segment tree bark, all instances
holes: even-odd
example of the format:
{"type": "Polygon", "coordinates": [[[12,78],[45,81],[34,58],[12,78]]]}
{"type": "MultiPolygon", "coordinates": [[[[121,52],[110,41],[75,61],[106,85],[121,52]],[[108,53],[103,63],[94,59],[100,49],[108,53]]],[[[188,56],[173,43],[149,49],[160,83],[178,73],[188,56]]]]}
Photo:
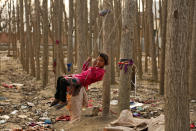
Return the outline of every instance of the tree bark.
{"type": "Polygon", "coordinates": [[[162,21],[161,28],[161,32],[162,30],[161,35],[161,60],[160,75],[160,95],[164,95],[164,86],[165,76],[164,78],[165,72],[165,53],[166,39],[166,35],[167,19],[167,0],[164,0],[163,3],[162,10],[161,8],[162,12],[161,10],[162,14],[162,17],[161,18],[163,22],[162,21]]]}
{"type": "Polygon", "coordinates": [[[61,40],[62,32],[62,13],[63,15],[62,11],[63,13],[62,8],[62,0],[59,0],[54,2],[55,4],[54,13],[54,17],[59,20],[53,25],[55,30],[55,37],[56,41],[55,46],[55,58],[56,62],[55,73],[55,77],[58,78],[61,74],[61,68],[62,64],[61,57],[62,53],[61,50],[63,46],[62,45],[62,38],[61,40]]]}
{"type": "Polygon", "coordinates": [[[15,6],[13,3],[12,14],[12,19],[13,17],[12,22],[13,30],[12,28],[13,32],[12,30],[13,36],[13,57],[16,58],[17,58],[17,46],[16,45],[17,33],[16,28],[17,30],[17,25],[16,21],[17,23],[16,19],[16,15],[15,11],[16,13],[15,6]]]}
{"type": "MultiPolygon", "coordinates": [[[[88,47],[89,44],[89,47],[90,47],[90,42],[88,38],[89,38],[89,24],[88,20],[89,16],[88,14],[88,10],[87,3],[88,5],[88,0],[83,0],[84,3],[83,12],[84,17],[83,15],[84,21],[84,29],[85,37],[83,38],[86,45],[88,47]]],[[[85,48],[87,50],[83,50],[86,51],[86,55],[85,53],[86,57],[85,55],[86,58],[91,55],[92,51],[88,49],[91,49],[89,48],[85,48]]]]}
{"type": "Polygon", "coordinates": [[[55,31],[56,27],[55,26],[55,21],[56,17],[55,14],[56,8],[55,10],[56,6],[54,0],[51,0],[51,11],[50,9],[51,15],[51,21],[52,27],[49,33],[52,39],[53,43],[53,71],[55,75],[55,85],[56,83],[56,69],[55,65],[56,59],[56,43],[55,38],[56,40],[55,36],[56,38],[55,31]]]}
{"type": "Polygon", "coordinates": [[[157,10],[157,6],[156,2],[157,4],[156,0],[154,3],[155,17],[154,17],[156,32],[155,45],[156,52],[155,50],[155,52],[158,59],[158,67],[157,68],[161,67],[160,66],[160,58],[159,45],[159,34],[158,21],[157,10]]]}
{"type": "Polygon", "coordinates": [[[85,15],[84,9],[86,6],[84,5],[88,3],[87,2],[86,0],[76,0],[76,7],[77,23],[76,21],[77,25],[76,27],[77,33],[77,42],[78,46],[77,49],[78,53],[77,56],[78,54],[77,65],[77,72],[80,73],[82,69],[82,66],[84,62],[87,57],[86,44],[87,41],[86,36],[86,31],[85,27],[86,28],[85,24],[87,24],[85,18],[84,19],[85,15]]]}
{"type": "Polygon", "coordinates": [[[29,71],[30,63],[30,45],[29,47],[30,43],[30,22],[29,24],[30,19],[29,15],[30,13],[28,4],[29,0],[24,0],[25,4],[25,11],[26,25],[26,41],[25,39],[26,43],[25,41],[26,49],[25,50],[26,56],[25,60],[26,58],[25,69],[27,72],[27,73],[31,72],[29,71]]]}
{"type": "MultiPolygon", "coordinates": [[[[113,17],[112,19],[113,14],[112,11],[103,18],[106,19],[102,21],[105,21],[101,24],[103,24],[103,52],[107,54],[109,58],[109,63],[111,63],[111,40],[112,38],[108,35],[111,33],[110,31],[113,25],[111,24],[112,22],[113,17]]],[[[107,70],[104,76],[103,83],[103,100],[102,104],[103,108],[102,116],[105,117],[109,115],[110,103],[110,89],[111,73],[111,65],[109,65],[104,68],[107,70]]],[[[113,10],[112,9],[112,0],[107,0],[107,1],[105,0],[103,5],[105,9],[113,10]]]]}
{"type": "Polygon", "coordinates": [[[77,46],[78,46],[77,41],[77,30],[76,25],[77,27],[77,21],[76,8],[77,4],[76,6],[76,0],[74,0],[74,51],[75,53],[74,58],[74,62],[76,66],[77,64],[77,53],[78,55],[77,46]]]}
{"type": "Polygon", "coordinates": [[[114,20],[116,22],[118,22],[116,27],[115,34],[116,32],[115,37],[115,50],[116,54],[115,52],[116,56],[115,56],[116,58],[116,72],[117,76],[120,76],[120,72],[119,69],[118,64],[120,57],[120,51],[121,35],[121,30],[122,22],[121,7],[121,1],[119,0],[114,0],[114,11],[115,9],[114,20]]]}
{"type": "Polygon", "coordinates": [[[69,3],[69,19],[68,34],[68,42],[67,57],[67,64],[72,64],[71,67],[70,73],[69,71],[68,74],[72,74],[73,72],[73,18],[74,20],[73,16],[74,12],[74,7],[73,0],[70,0],[69,3]]]}
{"type": "Polygon", "coordinates": [[[146,6],[145,10],[146,9],[143,15],[144,19],[144,29],[145,27],[144,32],[145,32],[144,35],[144,40],[145,54],[145,72],[148,72],[148,63],[149,49],[149,25],[148,27],[149,24],[147,18],[147,0],[143,0],[142,3],[143,1],[143,10],[144,10],[144,6],[146,6]]]}
{"type": "Polygon", "coordinates": [[[89,49],[91,53],[90,52],[90,56],[92,53],[94,57],[97,57],[98,55],[98,44],[97,40],[98,34],[98,25],[97,27],[98,21],[98,0],[91,0],[90,3],[90,42],[89,49]]]}
{"type": "Polygon", "coordinates": [[[31,5],[31,1],[32,0],[28,1],[28,6],[29,10],[28,8],[29,12],[29,35],[30,33],[29,38],[29,55],[30,69],[30,74],[31,76],[35,76],[35,67],[34,52],[34,47],[32,41],[33,37],[31,32],[33,27],[32,18],[32,10],[31,5]]]}
{"type": "MultiPolygon", "coordinates": [[[[115,54],[116,56],[115,48],[111,48],[111,58],[110,56],[111,62],[110,64],[111,68],[111,84],[115,84],[116,83],[115,78],[115,63],[116,65],[115,60],[115,54]]],[[[119,20],[115,21],[114,20],[114,13],[111,13],[113,14],[109,14],[113,16],[110,18],[112,18],[110,22],[112,22],[109,24],[113,25],[109,34],[110,35],[112,36],[108,36],[111,38],[108,38],[111,44],[111,47],[115,47],[116,46],[115,43],[115,38],[114,40],[115,36],[115,31],[114,27],[115,29],[118,21],[119,20]]],[[[114,10],[113,4],[112,3],[111,9],[114,10]]]]}
{"type": "Polygon", "coordinates": [[[90,14],[89,18],[90,16],[89,30],[90,34],[89,32],[89,39],[87,47],[88,49],[88,55],[91,55],[92,51],[92,45],[94,41],[93,42],[94,36],[93,38],[94,34],[94,30],[96,23],[96,14],[94,13],[96,8],[96,4],[97,0],[91,0],[90,3],[90,14]]]}
{"type": "Polygon", "coordinates": [[[40,34],[41,36],[40,27],[40,14],[39,7],[40,9],[40,4],[39,0],[35,0],[35,15],[36,13],[35,18],[36,18],[35,25],[35,34],[36,48],[36,56],[35,54],[36,60],[36,76],[37,80],[40,80],[40,58],[39,60],[40,54],[40,34]]]}
{"type": "Polygon", "coordinates": [[[191,99],[196,99],[196,80],[195,82],[196,78],[196,3],[194,0],[194,10],[193,21],[192,36],[191,51],[190,67],[190,86],[189,84],[190,90],[190,95],[191,99]]]}
{"type": "MultiPolygon", "coordinates": [[[[16,4],[17,12],[17,41],[20,40],[20,12],[19,3],[20,5],[19,0],[17,0],[17,6],[16,4]]],[[[21,58],[20,53],[18,49],[17,50],[17,58],[18,56],[20,60],[21,58]]],[[[17,48],[21,48],[19,47],[17,46],[17,48]]]]}
{"type": "MultiPolygon", "coordinates": [[[[98,25],[99,29],[97,30],[99,30],[98,39],[98,43],[99,45],[98,50],[99,52],[103,52],[103,22],[104,18],[102,17],[98,17],[98,25]]],[[[103,4],[102,0],[99,0],[99,10],[103,10],[103,4]]]]}
{"type": "Polygon", "coordinates": [[[165,95],[165,100],[166,98],[165,107],[165,130],[168,131],[188,131],[190,130],[190,126],[189,124],[190,120],[189,111],[189,103],[188,96],[189,98],[188,89],[188,72],[189,58],[188,60],[189,52],[189,44],[187,44],[189,37],[189,0],[186,1],[182,0],[171,0],[173,1],[168,1],[168,8],[167,6],[168,13],[167,22],[166,45],[166,56],[165,77],[165,88],[166,86],[165,95]]]}
{"type": "Polygon", "coordinates": [[[12,45],[11,41],[12,37],[11,39],[12,35],[11,28],[11,0],[8,2],[8,20],[9,18],[8,23],[9,23],[8,26],[9,24],[8,31],[8,44],[7,42],[8,46],[8,55],[10,58],[11,52],[11,45],[12,45]]]}
{"type": "Polygon", "coordinates": [[[65,75],[67,71],[64,61],[64,57],[65,57],[64,53],[65,49],[64,51],[64,46],[67,46],[68,48],[68,28],[67,17],[65,9],[65,5],[64,5],[63,1],[61,1],[61,5],[60,3],[62,9],[61,9],[64,15],[64,19],[63,18],[63,15],[61,15],[62,19],[61,17],[62,21],[60,30],[61,29],[62,29],[61,34],[63,37],[61,37],[62,44],[60,46],[60,57],[61,71],[59,72],[63,72],[65,75]],[[65,43],[64,43],[63,39],[64,40],[65,37],[65,43]],[[64,20],[64,26],[63,25],[63,20],[64,20]]]}
{"type": "MultiPolygon", "coordinates": [[[[140,11],[138,13],[138,9],[137,6],[138,8],[138,3],[137,2],[136,11],[136,32],[135,33],[137,34],[134,34],[138,37],[134,37],[138,39],[136,40],[137,44],[137,61],[138,65],[137,63],[138,69],[138,73],[139,79],[142,79],[143,72],[142,71],[142,48],[141,50],[142,46],[141,48],[140,35],[140,27],[141,23],[140,18],[140,11]]],[[[140,6],[139,7],[140,10],[140,6]]],[[[139,4],[140,5],[140,2],[139,4]]]]}
{"type": "Polygon", "coordinates": [[[48,27],[49,29],[48,24],[49,26],[48,17],[48,0],[43,0],[43,1],[42,5],[44,10],[43,13],[43,42],[44,46],[42,47],[44,47],[43,60],[43,87],[45,88],[48,82],[48,62],[49,64],[48,59],[49,61],[48,54],[48,27]]]}
{"type": "MultiPolygon", "coordinates": [[[[135,14],[136,8],[136,1],[134,0],[125,0],[123,4],[122,25],[122,40],[121,44],[120,57],[122,58],[126,58],[131,59],[132,57],[133,48],[134,40],[134,29],[136,18],[136,12],[135,14]]],[[[125,73],[123,68],[120,72],[120,80],[119,99],[119,111],[121,111],[125,109],[130,109],[130,93],[131,81],[130,83],[131,77],[130,79],[132,70],[130,66],[129,65],[128,72],[125,73]]]]}
{"type": "Polygon", "coordinates": [[[23,66],[24,71],[25,69],[25,65],[26,61],[25,56],[26,58],[25,49],[26,49],[25,46],[26,46],[25,43],[25,37],[21,37],[25,35],[24,30],[24,11],[23,13],[24,9],[24,0],[20,0],[20,26],[21,30],[20,28],[21,35],[20,33],[21,38],[20,36],[21,40],[20,41],[21,45],[20,43],[21,47],[21,51],[22,55],[21,60],[23,62],[21,62],[23,66]]]}
{"type": "Polygon", "coordinates": [[[150,46],[152,50],[151,51],[151,55],[152,61],[151,59],[152,63],[152,79],[156,81],[158,80],[158,73],[157,68],[156,53],[155,41],[154,36],[154,26],[153,22],[154,24],[153,18],[153,14],[152,10],[153,0],[148,0],[147,3],[147,11],[148,17],[147,15],[148,20],[149,32],[149,41],[151,46],[150,46]]]}

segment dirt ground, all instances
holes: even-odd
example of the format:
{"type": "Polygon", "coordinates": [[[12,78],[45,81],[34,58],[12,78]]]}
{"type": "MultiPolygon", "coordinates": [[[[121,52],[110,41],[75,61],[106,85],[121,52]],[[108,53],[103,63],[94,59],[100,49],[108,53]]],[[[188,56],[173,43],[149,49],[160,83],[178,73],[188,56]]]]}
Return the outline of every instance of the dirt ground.
{"type": "MultiPolygon", "coordinates": [[[[88,115],[88,109],[83,109],[82,120],[71,125],[68,121],[55,121],[56,117],[67,114],[70,115],[66,108],[57,111],[53,108],[49,107],[51,101],[52,101],[55,90],[55,86],[54,73],[52,72],[49,73],[49,82],[47,87],[43,89],[41,80],[37,81],[36,78],[32,77],[22,70],[21,66],[18,60],[14,59],[10,57],[6,57],[6,53],[0,53],[1,60],[0,67],[0,128],[2,130],[14,129],[51,130],[64,131],[68,130],[73,131],[102,131],[104,127],[108,126],[111,122],[118,118],[117,107],[116,102],[118,94],[118,90],[119,84],[111,85],[111,106],[110,113],[109,117],[105,119],[101,117],[101,111],[98,114],[98,116],[92,116],[88,115]],[[44,124],[45,119],[50,119],[53,124],[44,124]],[[10,88],[5,87],[5,84],[10,84],[14,86],[10,88]],[[33,123],[40,123],[36,126],[32,126],[33,123]]],[[[139,111],[140,115],[135,117],[150,119],[152,117],[156,117],[163,113],[164,107],[164,101],[163,97],[159,95],[158,90],[158,83],[152,82],[149,78],[149,74],[144,74],[144,80],[137,80],[137,88],[136,95],[134,91],[131,92],[131,101],[143,103],[143,108],[145,108],[144,112],[140,112],[139,111]]],[[[87,93],[93,107],[99,107],[101,110],[102,87],[102,82],[100,82],[91,85],[87,93]]],[[[190,105],[190,112],[191,122],[196,122],[196,103],[192,102],[190,105]]],[[[116,78],[117,83],[118,83],[118,78],[116,78]]]]}

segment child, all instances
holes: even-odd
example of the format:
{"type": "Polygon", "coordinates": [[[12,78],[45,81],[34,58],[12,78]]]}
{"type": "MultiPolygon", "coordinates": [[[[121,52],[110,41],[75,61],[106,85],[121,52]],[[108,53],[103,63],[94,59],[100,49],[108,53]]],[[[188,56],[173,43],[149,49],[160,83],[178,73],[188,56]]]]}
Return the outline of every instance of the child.
{"type": "MultiPolygon", "coordinates": [[[[72,105],[77,103],[77,99],[81,99],[81,98],[86,96],[86,92],[84,88],[81,87],[86,87],[91,84],[96,82],[102,80],[103,76],[104,76],[105,70],[103,69],[105,65],[108,65],[108,57],[106,54],[102,53],[100,53],[96,60],[93,62],[93,66],[92,67],[88,67],[92,58],[88,58],[88,59],[84,64],[82,70],[83,71],[79,74],[74,74],[66,76],[62,76],[58,78],[57,83],[55,98],[56,99],[52,102],[51,106],[56,106],[57,109],[60,109],[66,105],[67,105],[67,100],[66,96],[68,91],[70,95],[71,93],[73,98],[71,101],[71,107],[73,112],[73,114],[79,111],[78,110],[77,108],[76,111],[73,111],[74,110],[72,105]],[[79,98],[76,97],[81,97],[79,98]]],[[[82,100],[78,100],[81,103],[82,100]]]]}

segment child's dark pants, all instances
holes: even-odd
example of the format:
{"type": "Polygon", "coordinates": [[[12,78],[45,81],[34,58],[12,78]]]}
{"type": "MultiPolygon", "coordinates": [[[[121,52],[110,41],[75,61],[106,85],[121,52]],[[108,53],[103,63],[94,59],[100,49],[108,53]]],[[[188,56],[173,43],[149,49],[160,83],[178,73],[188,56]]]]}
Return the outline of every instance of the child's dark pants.
{"type": "Polygon", "coordinates": [[[63,76],[59,76],[61,77],[58,77],[56,91],[55,98],[63,102],[67,102],[66,96],[67,94],[67,86],[70,86],[70,84],[63,76]]]}

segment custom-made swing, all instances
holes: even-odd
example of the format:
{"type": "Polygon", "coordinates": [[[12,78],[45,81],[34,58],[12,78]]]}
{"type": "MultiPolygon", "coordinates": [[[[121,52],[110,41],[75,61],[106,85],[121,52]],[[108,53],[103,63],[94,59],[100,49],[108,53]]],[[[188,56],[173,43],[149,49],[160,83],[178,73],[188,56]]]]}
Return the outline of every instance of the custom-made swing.
{"type": "MultiPolygon", "coordinates": [[[[131,85],[132,90],[134,87],[135,91],[135,97],[136,95],[136,65],[134,64],[132,59],[123,59],[125,58],[119,60],[121,61],[117,64],[119,64],[119,68],[122,69],[124,67],[125,74],[127,72],[128,68],[126,67],[131,66],[132,66],[132,71],[131,76],[132,74],[131,85]]],[[[105,10],[101,10],[99,13],[99,16],[105,17],[104,21],[103,22],[104,24],[108,15],[111,11],[108,9],[103,9],[105,10]]],[[[106,42],[108,41],[112,34],[119,21],[121,16],[122,16],[122,13],[121,13],[118,18],[113,28],[112,29],[110,34],[109,34],[107,39],[106,42]]],[[[71,70],[71,66],[73,65],[72,63],[68,63],[67,66],[67,71],[70,72],[71,70]]],[[[98,41],[100,34],[101,36],[101,32],[103,29],[103,24],[98,34],[97,41],[98,41]]],[[[56,65],[56,60],[54,60],[53,67],[57,66],[56,65]]],[[[58,45],[59,44],[59,40],[56,40],[56,44],[58,45]]],[[[88,73],[86,77],[87,79],[88,75],[88,73]]]]}

